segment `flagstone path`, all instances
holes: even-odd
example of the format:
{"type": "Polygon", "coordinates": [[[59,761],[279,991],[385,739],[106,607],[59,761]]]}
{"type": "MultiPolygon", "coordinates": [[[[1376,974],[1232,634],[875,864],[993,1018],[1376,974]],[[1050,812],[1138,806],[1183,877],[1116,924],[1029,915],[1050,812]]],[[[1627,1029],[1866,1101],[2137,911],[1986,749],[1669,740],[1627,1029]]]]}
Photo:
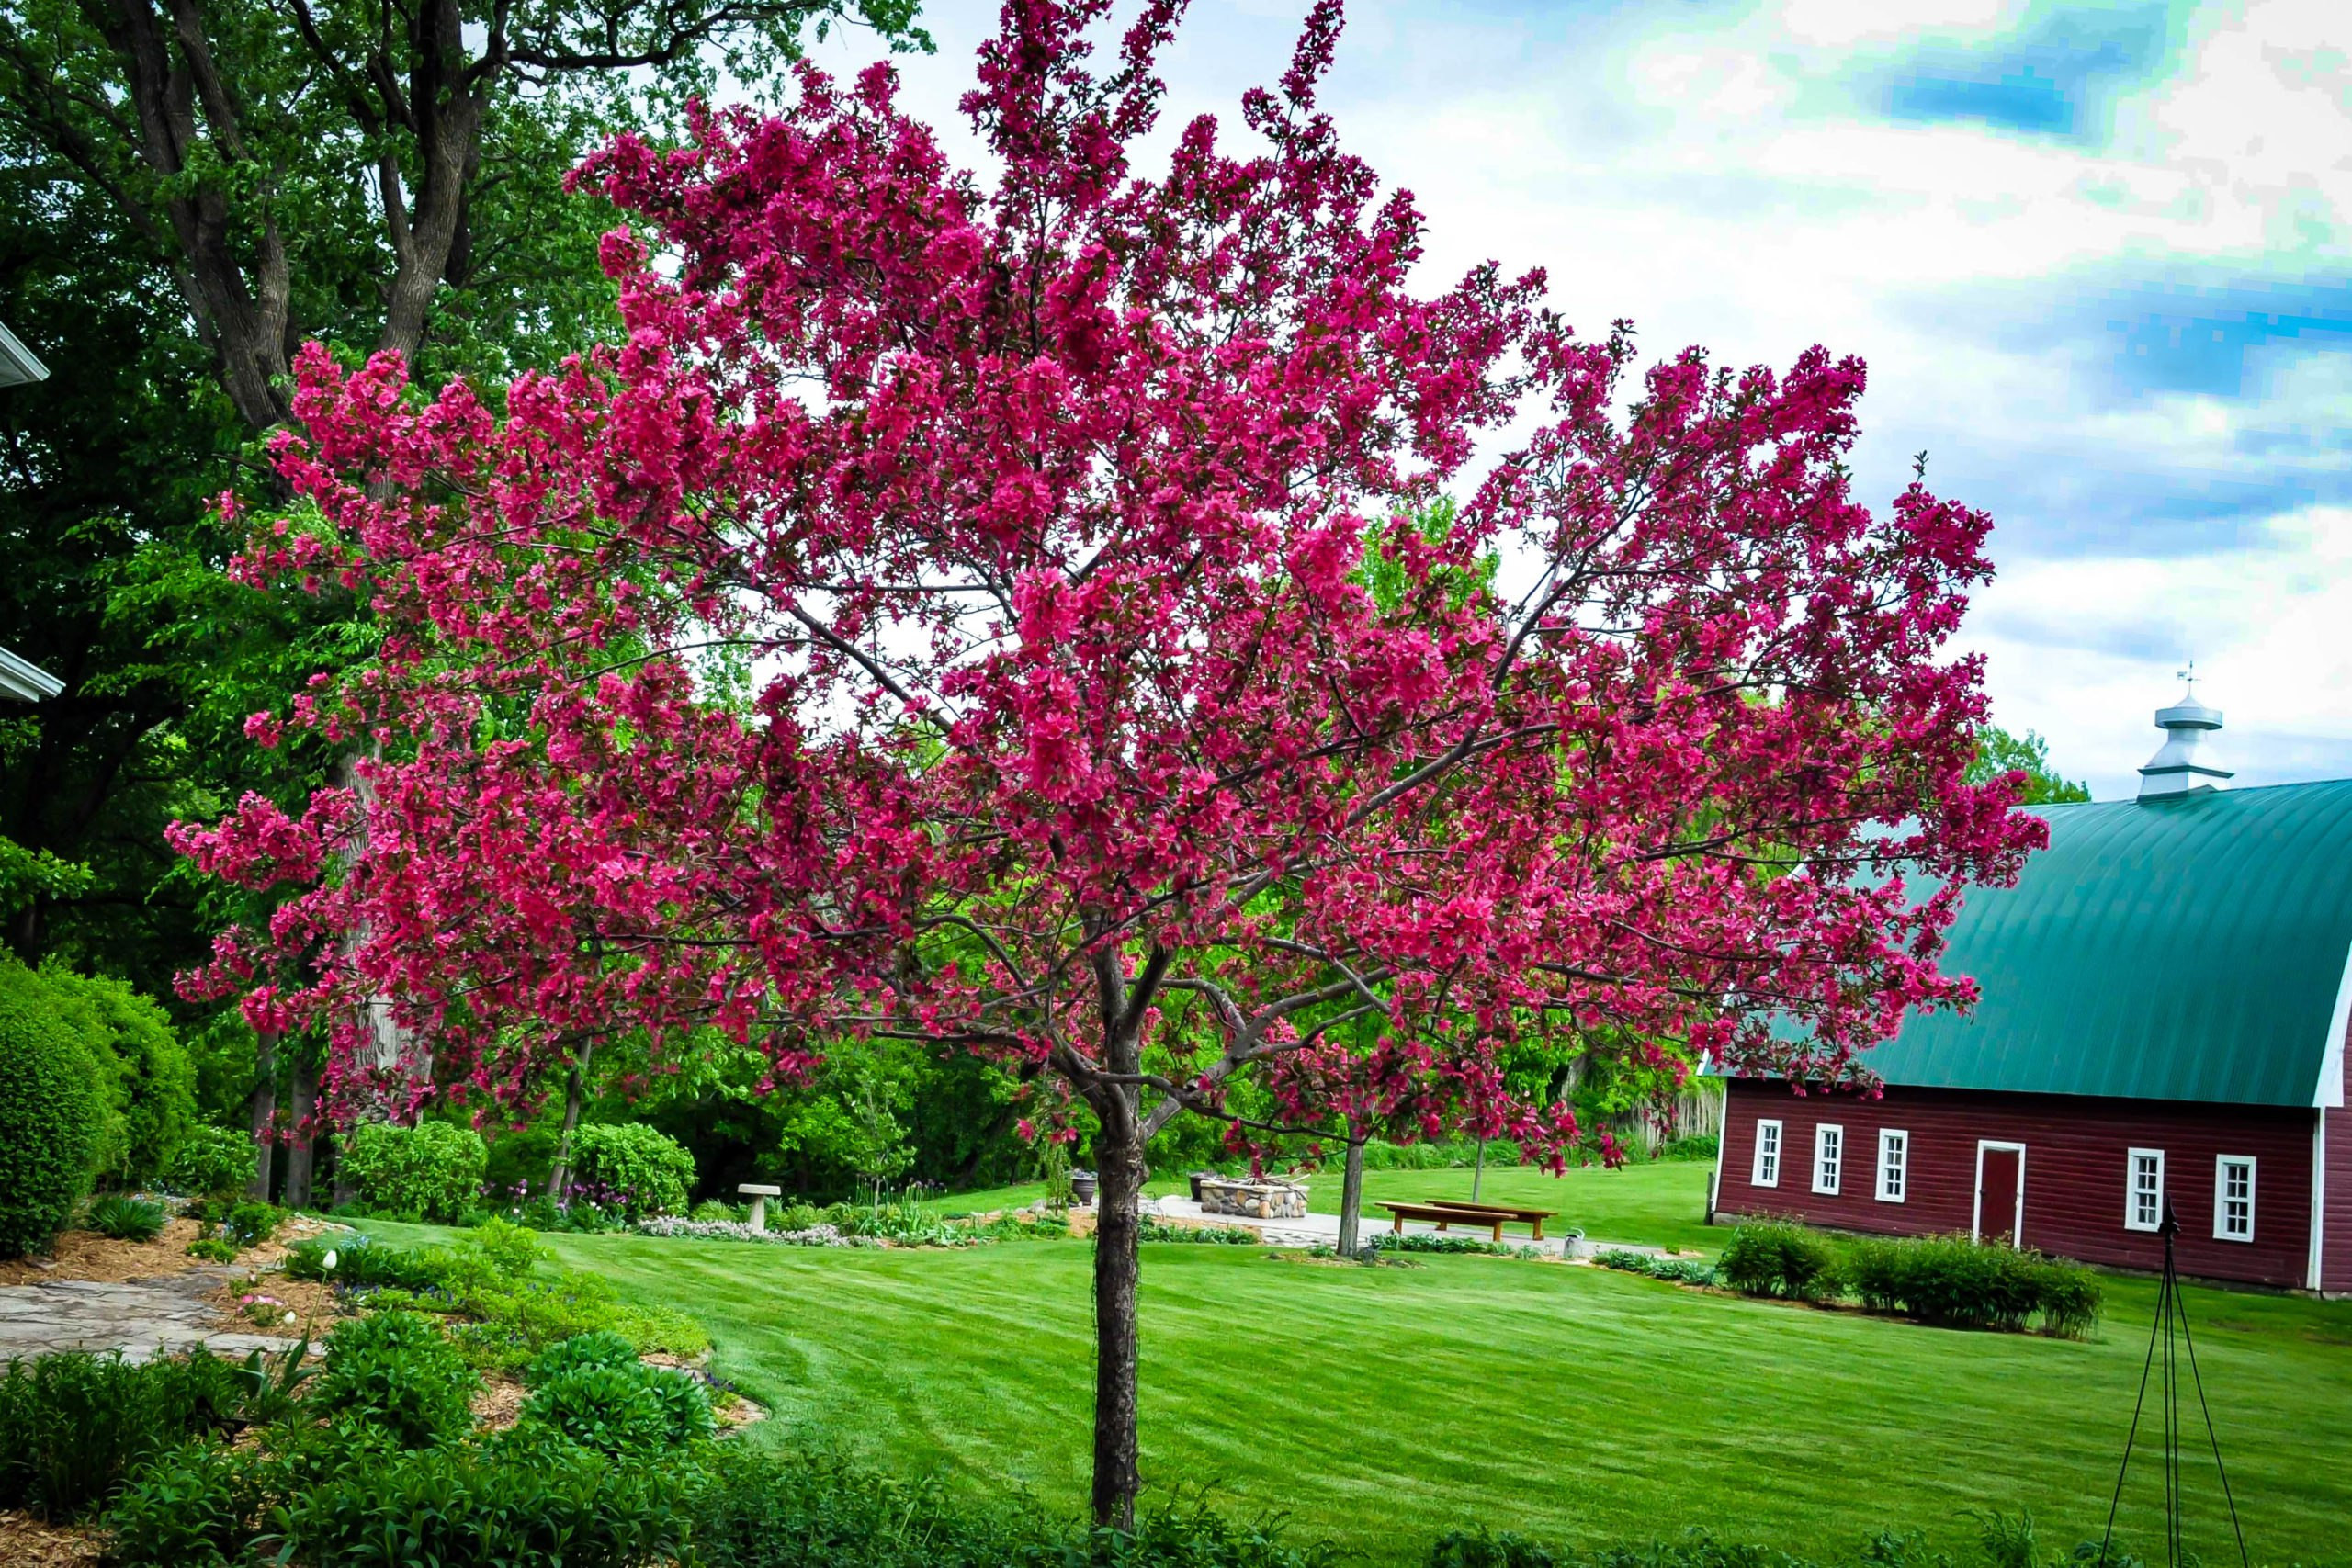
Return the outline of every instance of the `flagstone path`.
{"type": "Polygon", "coordinates": [[[161,1277],[121,1282],[61,1280],[0,1288],[0,1361],[70,1349],[120,1350],[127,1361],[144,1361],[158,1354],[200,1347],[217,1352],[241,1355],[256,1348],[274,1352],[290,1348],[295,1341],[284,1337],[220,1330],[207,1296],[221,1285],[246,1280],[246,1270],[224,1267],[189,1269],[161,1277]]]}

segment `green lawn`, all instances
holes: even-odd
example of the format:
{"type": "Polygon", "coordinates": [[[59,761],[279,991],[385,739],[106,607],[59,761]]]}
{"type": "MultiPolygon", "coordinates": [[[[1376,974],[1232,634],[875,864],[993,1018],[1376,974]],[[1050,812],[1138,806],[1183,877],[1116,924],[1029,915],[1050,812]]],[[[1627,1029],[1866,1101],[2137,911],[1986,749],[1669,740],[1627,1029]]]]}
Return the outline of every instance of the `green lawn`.
{"type": "MultiPolygon", "coordinates": [[[[1472,1521],[1558,1539],[1651,1538],[1702,1523],[1725,1537],[1815,1553],[1849,1553],[1878,1528],[1918,1529],[1954,1542],[1970,1533],[1965,1509],[2031,1507],[2048,1542],[2068,1547],[2101,1522],[2146,1345],[2153,1290],[2145,1280],[2112,1280],[2109,1320],[2090,1343],[1965,1333],[1711,1295],[1594,1269],[1483,1258],[1429,1258],[1422,1268],[1371,1269],[1269,1258],[1261,1249],[1148,1246],[1143,1308],[1145,1469],[1157,1489],[1212,1483],[1228,1507],[1287,1511],[1298,1526],[1386,1560],[1418,1551],[1434,1533],[1472,1521]]],[[[1019,1489],[1074,1509],[1083,1498],[1091,1361],[1085,1245],[1019,1242],[965,1251],[820,1250],[613,1237],[560,1237],[560,1252],[632,1292],[694,1311],[715,1335],[718,1367],[775,1409],[772,1438],[822,1441],[905,1472],[937,1468],[961,1484],[1019,1489]]],[[[2256,1562],[2352,1562],[2352,1305],[2201,1289],[2190,1294],[2205,1378],[2256,1562]]],[[[1707,1239],[1688,1211],[1703,1167],[1657,1167],[1554,1181],[1565,1215],[1600,1235],[1661,1241],[1707,1239]]],[[[2226,1558],[2210,1465],[2188,1467],[2195,1546],[2211,1563],[2226,1558]]],[[[1466,1191],[1467,1172],[1382,1172],[1377,1193],[1466,1191]]],[[[2149,1524],[2153,1466],[2137,1471],[2125,1515],[2133,1543],[2162,1551],[2149,1524]]],[[[1551,1179],[1513,1172],[1487,1176],[1496,1194],[1551,1179]]]]}

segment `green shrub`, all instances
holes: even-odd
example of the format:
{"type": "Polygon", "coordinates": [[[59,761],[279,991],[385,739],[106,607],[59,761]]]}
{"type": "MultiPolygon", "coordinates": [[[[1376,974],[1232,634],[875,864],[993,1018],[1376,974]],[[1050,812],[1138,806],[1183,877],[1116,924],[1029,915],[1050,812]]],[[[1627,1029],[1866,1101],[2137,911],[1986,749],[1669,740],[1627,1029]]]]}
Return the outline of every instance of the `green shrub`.
{"type": "Polygon", "coordinates": [[[175,1190],[201,1197],[228,1198],[247,1190],[257,1170],[257,1150],[248,1134],[203,1124],[188,1128],[165,1174],[165,1182],[175,1190]]]}
{"type": "Polygon", "coordinates": [[[51,991],[32,970],[0,956],[0,1259],[47,1248],[86,1190],[105,1109],[94,1060],[76,1030],[57,1013],[51,991]]]}
{"type": "Polygon", "coordinates": [[[1592,1259],[1597,1266],[1619,1271],[1632,1272],[1671,1282],[1697,1285],[1712,1285],[1716,1280],[1716,1269],[1701,1258],[1666,1257],[1623,1249],[1611,1249],[1598,1253],[1592,1259]]]}
{"type": "Polygon", "coordinates": [[[525,1405],[524,1419],[560,1432],[571,1441],[611,1456],[648,1455],[711,1437],[714,1427],[707,1393],[700,1382],[683,1372],[641,1363],[632,1355],[626,1362],[583,1360],[554,1370],[540,1380],[525,1405]]]}
{"type": "Polygon", "coordinates": [[[70,1352],[10,1362],[0,1378],[0,1508],[24,1508],[45,1519],[80,1518],[116,1492],[135,1464],[198,1433],[223,1429],[238,1421],[245,1393],[237,1368],[209,1355],[159,1359],[141,1365],[125,1362],[119,1356],[70,1352]]]}
{"type": "Polygon", "coordinates": [[[234,1262],[241,1250],[235,1242],[223,1236],[212,1235],[200,1237],[189,1244],[186,1249],[187,1255],[201,1261],[218,1264],[225,1264],[234,1262]]]}
{"type": "Polygon", "coordinates": [[[119,1568],[219,1568],[243,1562],[265,1500],[254,1459],[248,1452],[198,1441],[164,1453],[140,1470],[104,1517],[108,1561],[119,1568]]]}
{"type": "Polygon", "coordinates": [[[630,1219],[684,1213],[696,1171],[691,1155],[681,1144],[653,1127],[635,1122],[614,1124],[591,1123],[574,1129],[569,1177],[572,1191],[604,1207],[616,1208],[630,1219]]]}
{"type": "Polygon", "coordinates": [[[369,1122],[354,1129],[342,1153],[343,1171],[369,1209],[403,1218],[447,1224],[457,1222],[478,1204],[487,1162],[487,1148],[479,1133],[446,1122],[429,1121],[412,1127],[369,1122]]]}
{"type": "Polygon", "coordinates": [[[242,1248],[256,1246],[270,1239],[286,1215],[286,1211],[266,1201],[249,1201],[234,1205],[220,1223],[220,1235],[242,1248]]]}
{"type": "Polygon", "coordinates": [[[1902,1314],[1950,1326],[2020,1331],[2038,1321],[2045,1332],[2078,1337],[2097,1322],[2102,1296],[2095,1273],[2083,1266],[1956,1235],[1910,1238],[1857,1238],[1847,1248],[1846,1276],[1856,1297],[1869,1310],[1902,1314]]]}
{"type": "Polygon", "coordinates": [[[338,1323],[329,1335],[324,1361],[310,1402],[322,1416],[344,1415],[386,1429],[404,1447],[418,1448],[463,1437],[472,1428],[469,1397],[479,1380],[456,1349],[427,1319],[408,1312],[387,1311],[338,1323]]]}
{"type": "Polygon", "coordinates": [[[323,1281],[356,1288],[395,1287],[419,1292],[442,1288],[449,1274],[449,1261],[445,1249],[400,1247],[377,1241],[364,1234],[302,1238],[289,1246],[284,1266],[290,1278],[323,1281]]]}
{"type": "Polygon", "coordinates": [[[51,963],[38,974],[55,999],[57,1016],[78,1032],[96,1063],[107,1102],[96,1160],[99,1173],[112,1182],[139,1187],[160,1179],[197,1118],[196,1071],[163,1009],[123,981],[107,976],[85,976],[51,963]]]}
{"type": "Polygon", "coordinates": [[[416,1568],[424,1564],[496,1563],[507,1568],[643,1568],[685,1556],[688,1527],[684,1478],[650,1467],[614,1464],[582,1450],[482,1453],[461,1448],[395,1456],[294,1495],[272,1516],[283,1538],[280,1559],[312,1568],[416,1568]]]}
{"type": "Polygon", "coordinates": [[[117,1194],[107,1194],[91,1201],[83,1217],[86,1227],[115,1240],[148,1242],[160,1234],[169,1218],[163,1205],[153,1201],[117,1194]]]}
{"type": "Polygon", "coordinates": [[[628,1339],[606,1329],[581,1334],[551,1345],[533,1359],[524,1373],[526,1382],[535,1387],[558,1375],[585,1367],[619,1367],[638,1365],[639,1352],[628,1339]]]}
{"type": "Polygon", "coordinates": [[[1741,1224],[1723,1252],[1715,1270],[1724,1283],[1742,1293],[1806,1301],[1834,1300],[1842,1291],[1838,1248],[1826,1236],[1802,1226],[1777,1223],[1741,1224]]]}

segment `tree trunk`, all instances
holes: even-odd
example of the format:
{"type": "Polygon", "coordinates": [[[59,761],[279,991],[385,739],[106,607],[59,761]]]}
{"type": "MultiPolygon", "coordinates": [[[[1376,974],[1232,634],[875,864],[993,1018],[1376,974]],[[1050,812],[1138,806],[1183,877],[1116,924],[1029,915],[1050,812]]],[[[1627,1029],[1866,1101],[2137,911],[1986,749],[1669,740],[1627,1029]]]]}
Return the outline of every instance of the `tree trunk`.
{"type": "Polygon", "coordinates": [[[283,1203],[288,1208],[306,1208],[311,1204],[314,1157],[317,1070],[307,1054],[300,1054],[292,1061],[289,1077],[291,1124],[287,1147],[283,1203]]]}
{"type": "Polygon", "coordinates": [[[1474,1175],[1470,1201],[1475,1202],[1478,1201],[1483,1171],[1484,1156],[1487,1140],[1482,1137],[1478,1140],[1474,1165],[1474,1175]]]}
{"type": "Polygon", "coordinates": [[[1123,1105],[1102,1119],[1096,1144],[1099,1168],[1094,1283],[1097,1353],[1091,1515],[1095,1525],[1131,1530],[1140,1483],[1138,1458],[1138,1351],[1137,1314],[1139,1207],[1145,1175],[1143,1139],[1131,1108],[1123,1105]]]}
{"type": "Polygon", "coordinates": [[[571,1141],[582,1111],[585,1074],[594,1048],[594,1042],[583,1044],[571,1067],[568,1082],[565,1110],[557,1153],[551,1169],[546,1196],[552,1201],[560,1201],[568,1177],[571,1141]]]}
{"type": "Polygon", "coordinates": [[[1363,1152],[1368,1134],[1362,1123],[1351,1119],[1344,1162],[1338,1249],[1342,1258],[1356,1258],[1360,1247],[1363,1164],[1363,1152]]]}
{"type": "Polygon", "coordinates": [[[277,1105],[276,1066],[276,1042],[271,1036],[262,1035],[257,1039],[256,1080],[249,1100],[250,1126],[256,1151],[255,1173],[248,1188],[249,1196],[266,1201],[271,1194],[277,1105]]]}

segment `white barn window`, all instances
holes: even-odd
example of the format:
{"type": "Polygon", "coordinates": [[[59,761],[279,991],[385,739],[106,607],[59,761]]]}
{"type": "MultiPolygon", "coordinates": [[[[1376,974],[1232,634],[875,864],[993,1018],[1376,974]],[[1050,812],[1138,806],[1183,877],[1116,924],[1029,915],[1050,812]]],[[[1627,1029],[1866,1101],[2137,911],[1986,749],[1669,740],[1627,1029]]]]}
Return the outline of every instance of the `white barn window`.
{"type": "Polygon", "coordinates": [[[1814,1168],[1813,1190],[1817,1194],[1837,1195],[1840,1190],[1842,1172],[1843,1127],[1836,1124],[1824,1124],[1816,1127],[1814,1168]]]}
{"type": "Polygon", "coordinates": [[[2251,1156],[2223,1156],[2217,1159],[2214,1235],[2219,1239],[2249,1243],[2254,1239],[2256,1160],[2251,1156]]]}
{"type": "Polygon", "coordinates": [[[2133,1148],[2128,1151],[2128,1181],[2125,1225],[2128,1230],[2152,1232],[2161,1227],[2165,1192],[2165,1152],[2159,1149],[2133,1148]]]}
{"type": "Polygon", "coordinates": [[[1881,1132],[1879,1141],[1876,1197],[1879,1201],[1901,1203],[1906,1201],[1908,1133],[1903,1130],[1886,1129],[1881,1132]]]}
{"type": "Polygon", "coordinates": [[[1752,1185],[1758,1187],[1776,1187],[1779,1179],[1782,1123],[1776,1120],[1758,1122],[1756,1145],[1751,1177],[1752,1185]]]}

